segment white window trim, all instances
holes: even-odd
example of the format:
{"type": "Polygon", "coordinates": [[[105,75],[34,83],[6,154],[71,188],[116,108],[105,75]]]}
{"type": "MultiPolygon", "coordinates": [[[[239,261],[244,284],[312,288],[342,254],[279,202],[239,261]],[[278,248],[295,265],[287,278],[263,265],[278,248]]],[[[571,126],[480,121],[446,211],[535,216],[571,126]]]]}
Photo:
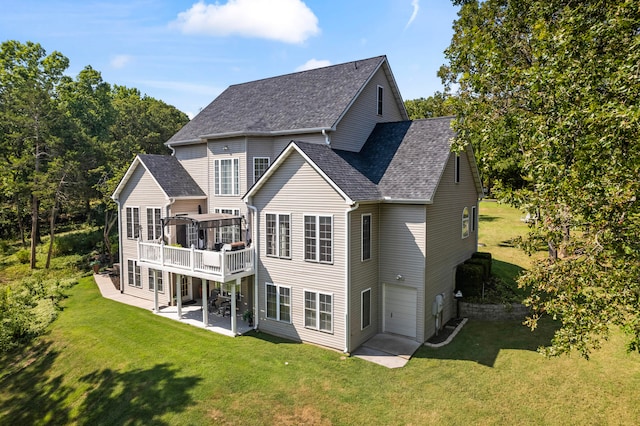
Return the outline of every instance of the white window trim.
{"type": "Polygon", "coordinates": [[[225,197],[238,196],[240,192],[240,159],[237,157],[231,157],[227,158],[218,158],[214,159],[213,175],[214,175],[213,183],[214,189],[214,195],[220,197],[225,197]],[[231,161],[231,193],[227,194],[222,194],[222,185],[221,162],[224,161],[231,161]]]}
{"type": "Polygon", "coordinates": [[[292,225],[293,227],[292,218],[292,213],[274,212],[265,212],[265,255],[272,258],[291,259],[292,257],[292,225]],[[289,216],[289,254],[290,255],[286,256],[281,253],[282,248],[280,242],[280,216],[289,216]],[[275,215],[276,219],[275,224],[275,239],[276,243],[275,246],[276,254],[268,254],[266,227],[267,221],[267,214],[275,215]]]}
{"type": "Polygon", "coordinates": [[[160,270],[152,268],[148,268],[148,270],[147,275],[149,279],[149,283],[148,287],[149,291],[154,291],[155,285],[156,287],[158,280],[159,276],[161,281],[162,279],[162,290],[158,289],[158,293],[164,294],[164,287],[165,287],[163,274],[162,270],[160,270]],[[151,281],[151,277],[149,276],[152,272],[153,274],[153,282],[151,281]]]}
{"type": "Polygon", "coordinates": [[[314,330],[325,333],[333,334],[335,297],[333,293],[322,291],[307,289],[303,289],[303,301],[304,313],[303,317],[304,327],[307,329],[314,330]],[[325,330],[320,328],[320,295],[331,296],[331,324],[329,330],[325,330]],[[306,293],[310,293],[315,294],[316,310],[315,308],[316,320],[316,327],[308,326],[306,323],[306,293]]]}
{"type": "MultiPolygon", "coordinates": [[[[145,209],[145,215],[147,223],[146,222],[147,237],[149,237],[148,232],[149,228],[148,217],[148,212],[149,210],[153,210],[153,214],[154,224],[153,222],[154,229],[154,233],[155,235],[155,231],[156,225],[162,227],[162,207],[154,206],[147,206],[145,209]],[[160,210],[160,223],[158,224],[155,223],[155,210],[160,210]]],[[[160,239],[162,235],[162,230],[160,227],[160,235],[155,236],[155,238],[149,239],[150,238],[147,239],[151,241],[155,240],[160,239]]]]}
{"type": "Polygon", "coordinates": [[[372,323],[372,308],[371,299],[372,293],[371,288],[367,288],[367,289],[361,291],[361,299],[360,297],[361,305],[361,330],[363,330],[370,327],[372,323]],[[369,291],[369,317],[368,322],[369,322],[365,327],[364,322],[364,294],[369,291]]]}
{"type": "Polygon", "coordinates": [[[384,111],[384,87],[380,85],[377,85],[376,92],[376,111],[378,116],[382,116],[384,111]]]}
{"type": "Polygon", "coordinates": [[[265,317],[270,320],[276,321],[289,324],[292,322],[293,313],[292,302],[293,299],[291,286],[288,286],[266,282],[265,283],[265,317]],[[280,288],[285,288],[289,290],[289,321],[280,319],[280,293],[281,295],[280,288]],[[276,318],[270,317],[268,315],[268,294],[267,289],[269,285],[276,287],[276,318]]]}
{"type": "Polygon", "coordinates": [[[470,225],[469,223],[470,219],[469,214],[468,207],[464,206],[462,213],[462,219],[461,223],[462,227],[461,232],[462,239],[468,238],[470,234],[470,225]],[[465,231],[466,229],[466,233],[465,235],[465,231]],[[465,214],[466,211],[466,216],[465,214]]]}
{"type": "Polygon", "coordinates": [[[140,206],[125,206],[125,212],[126,234],[126,238],[130,240],[135,240],[139,238],[141,233],[140,214],[140,206]],[[135,222],[133,219],[133,214],[135,208],[138,212],[137,216],[138,218],[138,225],[136,229],[135,222]],[[131,221],[130,223],[129,210],[131,210],[131,221]],[[131,236],[129,236],[129,229],[131,226],[131,236]]]}
{"type": "Polygon", "coordinates": [[[363,262],[371,260],[372,256],[372,213],[366,213],[361,215],[361,261],[363,262]],[[369,216],[369,257],[365,259],[364,256],[364,217],[369,216]]]}
{"type": "Polygon", "coordinates": [[[303,234],[303,246],[304,252],[303,257],[306,262],[329,264],[333,264],[335,255],[335,246],[334,242],[335,230],[335,223],[333,215],[309,213],[304,213],[302,218],[303,234]],[[320,261],[320,218],[322,217],[331,218],[331,261],[320,261]],[[306,217],[316,217],[315,226],[316,235],[315,250],[315,259],[306,259],[306,222],[305,224],[306,217]]]}
{"type": "Polygon", "coordinates": [[[265,171],[269,168],[271,164],[270,157],[253,157],[253,183],[258,182],[256,181],[260,178],[256,176],[256,160],[267,160],[267,167],[265,171]]]}
{"type": "Polygon", "coordinates": [[[127,284],[132,287],[139,288],[143,288],[142,281],[142,272],[141,268],[136,259],[127,259],[127,284]],[[130,263],[131,261],[133,268],[132,274],[133,278],[133,283],[130,281],[129,276],[130,271],[129,267],[130,263]],[[139,268],[140,272],[136,274],[136,268],[139,268]],[[136,275],[138,275],[137,280],[136,275]]]}

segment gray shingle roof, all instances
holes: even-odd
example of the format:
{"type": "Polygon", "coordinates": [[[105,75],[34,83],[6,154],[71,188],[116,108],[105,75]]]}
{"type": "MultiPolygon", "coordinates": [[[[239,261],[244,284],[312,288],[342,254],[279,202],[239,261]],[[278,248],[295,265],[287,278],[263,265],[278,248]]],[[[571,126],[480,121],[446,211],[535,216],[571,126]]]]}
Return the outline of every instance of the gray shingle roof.
{"type": "Polygon", "coordinates": [[[165,155],[140,154],[137,156],[149,172],[154,178],[168,197],[174,198],[189,197],[203,197],[207,195],[204,192],[177,159],[176,157],[165,155]]]}
{"type": "Polygon", "coordinates": [[[341,157],[330,146],[326,145],[297,141],[293,141],[299,149],[324,172],[328,178],[332,180],[351,200],[360,201],[379,200],[381,197],[377,186],[370,180],[341,157]]]}
{"type": "Polygon", "coordinates": [[[386,60],[385,55],[367,59],[234,85],[230,86],[169,140],[168,144],[193,141],[203,136],[238,132],[242,133],[261,132],[279,132],[300,129],[332,128],[364,85],[386,60]]]}
{"type": "MultiPolygon", "coordinates": [[[[450,153],[450,141],[455,135],[450,126],[451,116],[431,119],[377,124],[360,152],[334,151],[343,159],[378,187],[381,197],[394,199],[413,200],[432,200],[450,153]]],[[[354,195],[353,200],[361,199],[354,195]]]]}

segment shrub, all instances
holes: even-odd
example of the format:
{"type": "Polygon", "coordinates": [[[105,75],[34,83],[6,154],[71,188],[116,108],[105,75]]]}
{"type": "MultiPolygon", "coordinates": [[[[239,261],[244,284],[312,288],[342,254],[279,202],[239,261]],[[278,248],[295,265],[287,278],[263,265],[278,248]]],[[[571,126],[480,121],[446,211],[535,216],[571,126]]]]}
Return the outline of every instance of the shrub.
{"type": "Polygon", "coordinates": [[[480,265],[482,268],[482,279],[485,281],[489,279],[491,274],[491,261],[487,259],[477,258],[471,258],[464,262],[467,264],[480,265]]]}
{"type": "Polygon", "coordinates": [[[57,237],[54,243],[54,251],[55,255],[64,255],[76,253],[86,253],[92,251],[102,240],[102,233],[99,229],[92,231],[86,231],[67,234],[57,237]]]}
{"type": "Polygon", "coordinates": [[[476,252],[472,254],[472,259],[480,259],[488,261],[488,276],[490,276],[492,271],[491,272],[492,262],[492,254],[487,252],[476,252]]]}
{"type": "Polygon", "coordinates": [[[467,263],[462,263],[456,269],[456,289],[462,291],[463,297],[471,297],[480,296],[482,292],[482,286],[484,270],[483,266],[479,264],[467,263]]]}
{"type": "Polygon", "coordinates": [[[22,264],[26,264],[29,263],[30,259],[30,250],[27,249],[23,249],[16,252],[16,257],[18,261],[22,264]]]}

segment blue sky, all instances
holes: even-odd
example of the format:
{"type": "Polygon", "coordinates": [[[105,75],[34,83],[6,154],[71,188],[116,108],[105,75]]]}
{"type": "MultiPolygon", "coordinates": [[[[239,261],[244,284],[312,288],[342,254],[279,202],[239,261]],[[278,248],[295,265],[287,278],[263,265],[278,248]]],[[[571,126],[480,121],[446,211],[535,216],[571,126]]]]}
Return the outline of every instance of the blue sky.
{"type": "Polygon", "coordinates": [[[70,59],[68,74],[75,77],[86,64],[101,72],[104,80],[110,83],[138,88],[141,92],[171,104],[192,116],[209,103],[229,85],[293,72],[313,66],[334,64],[386,54],[403,97],[409,99],[429,96],[443,88],[436,72],[445,61],[443,52],[450,42],[457,9],[447,0],[220,0],[118,0],[84,1],[1,0],[0,41],[11,40],[39,42],[48,53],[57,50],[70,59]]]}

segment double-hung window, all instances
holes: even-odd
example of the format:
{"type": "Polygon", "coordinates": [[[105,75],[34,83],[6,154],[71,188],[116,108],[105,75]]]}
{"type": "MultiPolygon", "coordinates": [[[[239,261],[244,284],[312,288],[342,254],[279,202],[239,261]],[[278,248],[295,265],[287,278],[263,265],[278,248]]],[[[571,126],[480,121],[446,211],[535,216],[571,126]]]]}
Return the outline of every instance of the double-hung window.
{"type": "Polygon", "coordinates": [[[333,295],[329,293],[316,292],[305,290],[304,292],[305,304],[305,310],[304,314],[305,322],[305,327],[326,332],[332,332],[333,307],[333,295]]]}
{"type": "Polygon", "coordinates": [[[291,258],[291,220],[289,214],[280,214],[266,213],[266,254],[269,256],[284,258],[291,258]]]}
{"type": "Polygon", "coordinates": [[[361,216],[362,220],[362,257],[362,261],[369,260],[371,257],[371,214],[364,214],[361,216]]]}
{"type": "Polygon", "coordinates": [[[283,286],[270,283],[266,283],[266,314],[267,318],[285,322],[291,322],[291,291],[290,287],[283,286]]]}
{"type": "Polygon", "coordinates": [[[131,286],[142,288],[142,284],[140,274],[141,276],[141,271],[137,261],[130,259],[129,258],[127,262],[128,284],[131,286]]]}
{"type": "Polygon", "coordinates": [[[161,293],[164,292],[162,277],[162,271],[150,268],[149,269],[148,273],[149,285],[149,290],[153,292],[157,285],[157,291],[161,293]]]}
{"type": "Polygon", "coordinates": [[[304,215],[304,236],[305,260],[323,263],[332,263],[333,259],[333,220],[332,216],[324,216],[304,215]]]}
{"type": "Polygon", "coordinates": [[[147,239],[151,241],[152,240],[156,240],[161,238],[161,208],[147,208],[147,239]]]}
{"type": "Polygon", "coordinates": [[[226,196],[235,195],[239,195],[239,158],[229,158],[227,159],[218,159],[214,160],[214,194],[226,196]]]}
{"type": "Polygon", "coordinates": [[[254,157],[254,183],[258,181],[265,172],[270,164],[270,157],[254,157]]]}
{"type": "Polygon", "coordinates": [[[140,216],[138,207],[126,207],[126,220],[127,238],[132,239],[138,238],[140,235],[140,216]]]}

